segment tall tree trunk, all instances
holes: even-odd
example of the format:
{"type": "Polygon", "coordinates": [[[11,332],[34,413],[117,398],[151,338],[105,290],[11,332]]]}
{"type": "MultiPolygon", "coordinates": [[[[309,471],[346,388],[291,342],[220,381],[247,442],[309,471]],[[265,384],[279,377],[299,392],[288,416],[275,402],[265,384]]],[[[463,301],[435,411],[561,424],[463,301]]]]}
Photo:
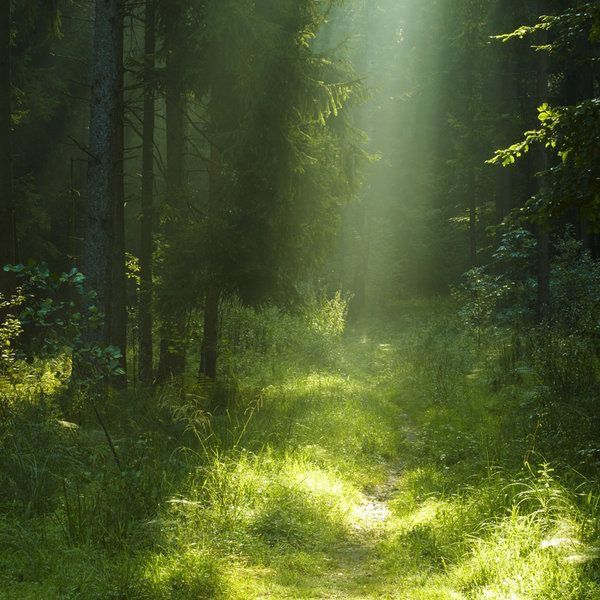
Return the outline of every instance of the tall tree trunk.
{"type": "Polygon", "coordinates": [[[149,385],[153,377],[153,340],[152,336],[153,322],[152,304],[153,296],[152,269],[154,221],[154,140],[155,118],[155,92],[152,72],[155,64],[155,0],[147,0],[145,11],[144,112],[143,123],[142,176],[142,210],[141,233],[139,318],[139,379],[142,384],[149,385]]]}
{"type": "Polygon", "coordinates": [[[502,169],[498,169],[497,182],[496,211],[496,222],[501,223],[510,212],[512,208],[513,190],[513,174],[511,170],[512,169],[504,168],[502,169]]]}
{"type": "Polygon", "coordinates": [[[355,218],[355,231],[356,237],[353,241],[354,247],[358,251],[355,258],[356,262],[354,269],[352,285],[353,296],[349,306],[349,320],[356,321],[364,316],[367,302],[367,280],[369,267],[370,249],[370,238],[369,215],[366,198],[367,194],[363,194],[363,198],[354,206],[355,218]]]}
{"type": "Polygon", "coordinates": [[[92,63],[92,87],[89,138],[89,157],[87,180],[87,203],[84,224],[84,240],[82,256],[82,269],[87,278],[88,286],[97,293],[96,306],[105,315],[99,327],[86,332],[89,341],[104,344],[110,341],[110,289],[112,282],[111,264],[113,253],[114,215],[114,201],[115,183],[119,167],[115,160],[118,153],[118,115],[122,56],[119,24],[121,13],[119,0],[95,0],[94,43],[92,63]]]}
{"type": "MultiPolygon", "coordinates": [[[[367,301],[367,283],[369,271],[370,247],[371,196],[370,191],[363,185],[360,199],[350,208],[349,215],[351,220],[350,237],[352,245],[350,250],[353,261],[351,283],[352,297],[349,304],[348,319],[355,322],[365,316],[367,301]]],[[[362,49],[357,67],[358,71],[363,77],[372,78],[373,29],[376,10],[375,3],[367,2],[362,5],[362,18],[365,25],[362,41],[362,49]]],[[[356,118],[357,126],[365,131],[369,136],[374,126],[372,115],[366,104],[360,108],[356,118]]]]}
{"type": "Polygon", "coordinates": [[[468,176],[467,193],[469,200],[469,251],[470,267],[476,267],[478,262],[477,249],[477,184],[476,186],[477,176],[475,170],[475,166],[469,170],[468,176]]]}
{"type": "MultiPolygon", "coordinates": [[[[496,103],[495,109],[499,115],[511,115],[515,113],[519,96],[519,72],[517,68],[519,58],[516,53],[515,44],[505,44],[502,49],[503,59],[500,64],[500,71],[495,73],[492,79],[493,94],[490,100],[496,103]]],[[[515,178],[514,169],[508,168],[497,169],[496,222],[500,224],[512,210],[514,201],[513,197],[515,178]]],[[[502,31],[512,31],[516,28],[515,0],[510,0],[506,4],[498,3],[495,17],[502,25],[502,31]]],[[[513,139],[521,134],[521,129],[508,122],[504,116],[498,126],[501,137],[498,146],[506,146],[513,139]]]]}
{"type": "MultiPolygon", "coordinates": [[[[166,78],[166,145],[167,157],[166,180],[168,210],[165,219],[164,234],[168,244],[176,243],[182,220],[184,189],[184,151],[185,143],[184,128],[186,104],[184,91],[182,87],[183,78],[182,69],[182,51],[180,35],[183,14],[174,7],[170,7],[165,16],[166,78]]],[[[169,307],[169,311],[164,310],[161,327],[160,355],[157,378],[162,381],[175,377],[181,377],[185,371],[187,343],[187,308],[181,296],[186,283],[182,281],[177,285],[170,285],[171,290],[165,287],[161,290],[163,307],[169,307]]]]}
{"type": "MultiPolygon", "coordinates": [[[[543,321],[548,318],[550,307],[550,241],[549,224],[543,223],[537,226],[538,258],[537,281],[538,290],[537,307],[539,320],[543,321]]],[[[537,84],[536,103],[539,105],[547,100],[548,86],[548,54],[543,51],[539,53],[537,64],[537,84]]],[[[537,174],[539,183],[537,187],[538,194],[543,191],[543,178],[538,175],[548,169],[548,156],[544,147],[538,145],[535,150],[534,159],[534,167],[537,174]]],[[[540,36],[540,44],[545,44],[547,40],[547,35],[544,31],[540,36]]]]}
{"type": "Polygon", "coordinates": [[[127,388],[127,304],[125,258],[125,228],[124,151],[125,126],[124,79],[123,50],[124,46],[124,29],[123,25],[124,15],[120,12],[116,25],[116,35],[118,39],[119,75],[118,106],[116,116],[116,141],[114,158],[115,172],[115,185],[113,198],[114,206],[114,231],[111,300],[111,329],[110,336],[111,344],[119,348],[122,354],[120,366],[126,374],[113,378],[113,385],[120,389],[127,388]]]}
{"type": "Polygon", "coordinates": [[[464,80],[461,85],[472,93],[466,102],[465,129],[465,139],[469,147],[469,153],[465,160],[466,179],[464,192],[469,221],[468,230],[468,258],[470,267],[476,267],[478,260],[477,253],[478,231],[478,188],[479,170],[483,161],[480,155],[480,142],[476,120],[479,102],[478,97],[481,76],[479,72],[480,66],[478,61],[479,49],[473,33],[466,33],[464,42],[463,51],[463,62],[464,80]]]}
{"type": "Polygon", "coordinates": [[[538,320],[543,321],[549,317],[550,299],[550,235],[548,225],[539,225],[537,232],[538,252],[538,272],[537,276],[538,292],[538,320]]]}
{"type": "Polygon", "coordinates": [[[0,10],[0,293],[9,294],[14,290],[14,279],[11,274],[4,272],[2,268],[5,264],[14,263],[16,258],[16,246],[14,220],[14,208],[11,141],[11,61],[10,38],[10,1],[3,1],[0,10]]]}
{"type": "Polygon", "coordinates": [[[580,211],[577,211],[578,225],[578,229],[579,235],[583,248],[588,251],[592,251],[592,234],[590,233],[590,229],[588,219],[584,216],[581,215],[580,211]]]}
{"type": "MultiPolygon", "coordinates": [[[[203,334],[199,375],[214,380],[217,374],[218,345],[219,301],[220,295],[217,283],[216,266],[213,259],[209,259],[207,289],[205,296],[203,326],[203,334]]],[[[214,222],[219,200],[219,187],[221,171],[221,154],[214,141],[211,145],[211,157],[209,169],[209,179],[208,218],[209,226],[207,242],[208,246],[207,256],[211,257],[213,238],[210,224],[214,222]]],[[[213,97],[212,106],[214,135],[218,135],[217,131],[219,122],[216,117],[215,102],[213,97]]]]}
{"type": "Polygon", "coordinates": [[[205,299],[203,326],[204,325],[201,350],[200,371],[200,375],[215,380],[217,372],[218,346],[219,299],[219,293],[215,283],[210,283],[205,299]]]}
{"type": "MultiPolygon", "coordinates": [[[[569,57],[565,72],[564,93],[564,104],[572,106],[594,97],[594,70],[592,66],[593,51],[589,39],[582,38],[578,41],[569,57]]],[[[592,249],[592,236],[588,219],[578,209],[574,211],[573,220],[580,240],[587,251],[592,249]]],[[[572,7],[576,6],[576,2],[570,2],[572,7]]]]}

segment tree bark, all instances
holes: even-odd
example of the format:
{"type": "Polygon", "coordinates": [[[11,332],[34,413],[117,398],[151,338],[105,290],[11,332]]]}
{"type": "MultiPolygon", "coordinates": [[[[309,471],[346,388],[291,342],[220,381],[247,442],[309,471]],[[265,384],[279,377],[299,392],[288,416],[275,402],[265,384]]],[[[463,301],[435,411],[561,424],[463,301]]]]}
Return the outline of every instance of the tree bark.
{"type": "MultiPolygon", "coordinates": [[[[594,70],[592,66],[593,51],[589,39],[580,39],[576,45],[570,56],[565,72],[564,93],[564,104],[572,106],[576,105],[595,96],[594,89],[594,70]]],[[[588,218],[577,208],[574,212],[573,219],[579,239],[586,250],[592,250],[592,240],[588,218]]],[[[571,6],[577,6],[572,1],[571,6]]]]}
{"type": "MultiPolygon", "coordinates": [[[[502,50],[504,54],[501,64],[501,71],[495,74],[493,78],[494,90],[492,100],[496,102],[495,109],[499,115],[511,115],[518,109],[516,105],[519,97],[519,83],[518,56],[515,49],[515,44],[505,44],[502,50]]],[[[510,168],[497,169],[496,223],[502,223],[505,217],[511,212],[514,202],[513,194],[515,190],[515,178],[514,169],[510,168]]],[[[495,16],[502,24],[502,31],[513,31],[516,26],[514,0],[506,4],[498,4],[497,9],[499,13],[495,16]]],[[[501,135],[500,146],[508,145],[509,141],[521,134],[521,129],[515,127],[504,118],[499,126],[501,135]]]]}
{"type": "MultiPolygon", "coordinates": [[[[217,374],[219,306],[220,293],[217,282],[217,268],[214,257],[212,259],[213,231],[211,225],[214,221],[218,208],[220,175],[221,177],[221,153],[214,140],[210,147],[211,153],[209,171],[209,192],[207,216],[209,225],[207,241],[208,248],[206,253],[209,258],[207,281],[207,290],[205,296],[203,324],[203,337],[202,341],[199,374],[200,378],[204,377],[214,380],[217,374]]],[[[220,121],[217,116],[218,106],[217,108],[214,96],[211,102],[211,108],[213,123],[213,136],[218,135],[220,121]]]]}
{"type": "Polygon", "coordinates": [[[544,321],[549,317],[550,301],[550,240],[549,227],[546,225],[540,225],[537,231],[538,253],[538,274],[537,278],[538,286],[538,318],[540,322],[544,321]]]}
{"type": "MultiPolygon", "coordinates": [[[[370,236],[371,212],[371,191],[363,185],[360,198],[354,205],[350,206],[349,215],[351,220],[350,237],[353,259],[351,282],[352,297],[349,304],[348,316],[349,320],[355,322],[364,317],[366,313],[368,288],[367,283],[369,273],[371,244],[370,236]]],[[[361,76],[372,77],[372,63],[374,22],[376,7],[373,2],[367,2],[362,5],[362,19],[365,24],[361,47],[360,58],[357,69],[361,76]]],[[[370,135],[374,125],[371,113],[365,103],[357,113],[357,126],[362,129],[370,135]]]]}
{"type": "Polygon", "coordinates": [[[216,285],[210,284],[206,294],[204,310],[204,322],[203,338],[201,350],[200,371],[200,375],[213,380],[216,379],[217,371],[218,347],[219,298],[219,293],[216,285]]]}
{"type": "Polygon", "coordinates": [[[476,183],[477,177],[474,166],[469,171],[468,176],[467,193],[469,200],[469,257],[471,267],[476,267],[478,263],[477,248],[477,188],[476,183]]]}
{"type": "Polygon", "coordinates": [[[89,138],[89,158],[87,178],[87,203],[84,222],[84,240],[82,258],[82,269],[87,278],[88,286],[98,294],[94,303],[104,316],[98,327],[87,331],[86,336],[90,342],[104,344],[110,342],[110,289],[112,282],[111,264],[114,232],[114,196],[118,165],[115,161],[118,150],[118,121],[121,63],[119,34],[120,0],[95,0],[93,56],[92,61],[92,87],[89,138]]]}
{"type": "Polygon", "coordinates": [[[145,11],[144,113],[143,121],[142,178],[142,209],[141,232],[140,274],[139,323],[139,379],[142,384],[149,385],[153,377],[153,339],[152,335],[153,323],[152,307],[153,293],[153,270],[152,266],[153,254],[154,212],[154,140],[155,118],[155,94],[152,71],[155,64],[155,0],[147,0],[145,11]]]}
{"type": "MultiPolygon", "coordinates": [[[[111,301],[111,345],[118,347],[122,354],[120,365],[125,374],[113,378],[113,385],[119,389],[125,389],[127,385],[127,304],[125,256],[125,228],[124,151],[125,126],[124,79],[123,51],[124,47],[124,15],[120,11],[116,24],[117,31],[119,83],[116,118],[116,139],[114,159],[115,173],[115,186],[113,198],[114,204],[114,232],[111,301]]],[[[122,11],[122,5],[118,8],[122,11]]]]}
{"type": "Polygon", "coordinates": [[[478,60],[479,50],[473,35],[466,32],[463,49],[464,77],[463,86],[473,94],[468,100],[464,109],[466,110],[465,121],[466,134],[464,141],[469,145],[469,154],[465,161],[466,179],[464,191],[469,222],[468,229],[468,259],[470,267],[476,267],[478,260],[477,253],[478,231],[478,191],[477,187],[480,166],[483,162],[480,155],[480,141],[477,132],[478,125],[476,121],[478,106],[476,102],[478,88],[481,80],[480,67],[478,60]]]}
{"type": "MultiPolygon", "coordinates": [[[[167,163],[166,170],[167,206],[168,210],[165,218],[164,235],[169,244],[175,243],[180,228],[184,189],[184,150],[185,146],[184,125],[186,105],[184,91],[182,87],[183,76],[182,69],[183,60],[180,34],[183,15],[174,7],[170,7],[165,16],[166,78],[166,141],[167,163]]],[[[181,281],[177,286],[172,285],[161,290],[163,306],[169,306],[170,311],[162,317],[160,354],[157,378],[161,381],[183,376],[186,364],[187,336],[186,326],[187,318],[187,308],[181,298],[185,282],[181,281]]]]}
{"type": "Polygon", "coordinates": [[[498,169],[497,181],[496,214],[496,221],[499,225],[510,212],[512,208],[513,190],[513,174],[509,168],[498,169]]]}
{"type": "Polygon", "coordinates": [[[11,140],[11,60],[10,37],[10,2],[4,1],[0,10],[0,293],[9,294],[14,290],[14,279],[12,274],[3,272],[2,267],[7,264],[14,263],[16,259],[16,246],[14,220],[14,207],[11,140]]]}
{"type": "MultiPolygon", "coordinates": [[[[549,317],[550,307],[550,229],[548,223],[542,223],[537,226],[538,257],[537,280],[537,302],[538,320],[543,321],[549,317]]],[[[536,103],[539,105],[547,99],[548,85],[548,53],[541,51],[539,55],[537,65],[537,84],[536,103]]],[[[537,188],[538,193],[543,192],[543,178],[539,175],[548,169],[548,157],[544,146],[538,145],[535,150],[534,157],[534,166],[539,182],[537,188]]],[[[547,39],[547,33],[543,32],[540,36],[540,44],[545,44],[547,39]]]]}
{"type": "Polygon", "coordinates": [[[350,303],[349,310],[349,319],[355,322],[362,318],[365,314],[367,299],[367,280],[369,267],[370,251],[370,228],[368,208],[366,204],[366,193],[361,200],[354,208],[356,221],[355,228],[355,234],[357,239],[353,240],[358,252],[354,269],[352,286],[353,296],[350,303]]]}

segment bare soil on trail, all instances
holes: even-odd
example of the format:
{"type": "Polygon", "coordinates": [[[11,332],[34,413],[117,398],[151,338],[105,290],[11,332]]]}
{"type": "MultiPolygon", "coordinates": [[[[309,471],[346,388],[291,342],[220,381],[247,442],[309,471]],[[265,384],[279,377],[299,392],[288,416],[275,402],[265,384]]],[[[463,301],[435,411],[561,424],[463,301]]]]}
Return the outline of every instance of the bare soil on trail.
{"type": "Polygon", "coordinates": [[[397,489],[401,474],[401,469],[396,467],[389,470],[386,481],[364,495],[364,500],[353,510],[351,530],[346,541],[333,549],[322,568],[320,576],[301,589],[290,590],[290,594],[267,596],[271,598],[302,598],[360,600],[380,598],[398,598],[390,582],[379,576],[381,557],[378,547],[387,534],[388,523],[391,513],[388,504],[397,489]]]}

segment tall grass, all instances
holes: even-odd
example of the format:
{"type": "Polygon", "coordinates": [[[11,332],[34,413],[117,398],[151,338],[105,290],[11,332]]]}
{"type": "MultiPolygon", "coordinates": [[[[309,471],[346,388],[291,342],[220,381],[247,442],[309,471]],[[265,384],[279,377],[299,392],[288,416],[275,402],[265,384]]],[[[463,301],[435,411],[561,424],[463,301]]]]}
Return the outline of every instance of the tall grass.
{"type": "Polygon", "coordinates": [[[326,598],[478,598],[590,599],[599,597],[600,496],[593,466],[594,431],[574,416],[596,398],[594,387],[578,379],[597,372],[595,362],[569,370],[570,353],[559,350],[570,341],[550,340],[552,369],[543,364],[539,338],[495,335],[479,344],[461,334],[459,325],[437,306],[405,307],[397,319],[399,332],[385,325],[343,333],[344,304],[339,297],[292,317],[269,308],[254,312],[231,301],[220,338],[225,355],[220,384],[161,389],[151,396],[142,391],[108,399],[101,408],[122,463],[121,471],[112,460],[101,431],[84,414],[77,425],[63,420],[57,396],[31,394],[29,403],[12,401],[0,426],[3,484],[0,490],[0,596],[8,598],[326,598]],[[386,504],[384,521],[365,525],[364,514],[375,503],[386,504]]]}

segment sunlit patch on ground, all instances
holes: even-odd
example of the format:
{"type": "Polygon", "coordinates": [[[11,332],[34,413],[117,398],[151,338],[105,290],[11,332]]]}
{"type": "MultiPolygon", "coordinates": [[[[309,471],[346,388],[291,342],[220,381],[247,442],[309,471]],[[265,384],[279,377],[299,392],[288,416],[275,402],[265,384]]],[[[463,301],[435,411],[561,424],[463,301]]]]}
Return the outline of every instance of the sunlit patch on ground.
{"type": "Polygon", "coordinates": [[[355,507],[353,514],[353,527],[358,530],[370,531],[378,527],[382,527],[388,518],[390,513],[387,503],[374,497],[367,497],[364,502],[355,507]]]}

